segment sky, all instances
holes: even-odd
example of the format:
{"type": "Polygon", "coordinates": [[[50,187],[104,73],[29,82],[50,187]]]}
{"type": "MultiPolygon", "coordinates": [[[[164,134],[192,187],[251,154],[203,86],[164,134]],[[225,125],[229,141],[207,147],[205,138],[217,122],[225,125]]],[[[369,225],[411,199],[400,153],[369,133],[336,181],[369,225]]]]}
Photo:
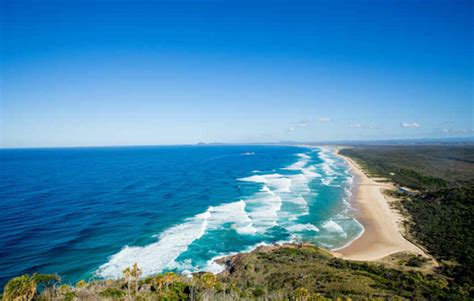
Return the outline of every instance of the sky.
{"type": "Polygon", "coordinates": [[[205,142],[247,143],[289,141],[320,141],[440,138],[473,136],[474,9],[472,1],[235,1],[224,0],[202,1],[152,1],[0,0],[1,33],[0,38],[0,101],[0,147],[36,147],[181,144],[205,142]]]}

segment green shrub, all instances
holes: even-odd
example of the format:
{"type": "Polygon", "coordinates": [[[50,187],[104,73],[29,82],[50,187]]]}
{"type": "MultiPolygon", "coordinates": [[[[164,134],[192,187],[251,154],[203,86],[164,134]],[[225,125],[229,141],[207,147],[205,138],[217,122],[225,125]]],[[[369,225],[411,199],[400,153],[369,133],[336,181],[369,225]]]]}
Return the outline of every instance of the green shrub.
{"type": "Polygon", "coordinates": [[[108,288],[103,291],[99,293],[100,296],[105,298],[109,298],[116,299],[121,298],[125,296],[125,292],[124,292],[121,290],[114,288],[108,288]]]}
{"type": "Polygon", "coordinates": [[[406,266],[417,267],[421,267],[425,264],[427,260],[420,255],[416,255],[418,256],[411,256],[405,263],[406,266]]]}
{"type": "Polygon", "coordinates": [[[28,275],[26,274],[21,276],[13,278],[5,285],[3,293],[3,301],[18,300],[23,300],[27,301],[32,300],[36,294],[37,290],[37,283],[28,275]]]}
{"type": "Polygon", "coordinates": [[[265,295],[265,291],[262,287],[258,287],[256,288],[255,288],[253,292],[253,296],[258,297],[263,297],[265,295]]]}

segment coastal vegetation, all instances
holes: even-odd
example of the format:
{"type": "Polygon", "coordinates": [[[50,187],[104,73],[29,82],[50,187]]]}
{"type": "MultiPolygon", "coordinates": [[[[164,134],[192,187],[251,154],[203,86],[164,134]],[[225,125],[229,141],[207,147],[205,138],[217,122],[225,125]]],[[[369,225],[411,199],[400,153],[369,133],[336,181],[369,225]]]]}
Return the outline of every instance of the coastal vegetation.
{"type": "Polygon", "coordinates": [[[42,295],[51,299],[54,294],[54,286],[61,281],[60,277],[56,275],[50,274],[33,274],[32,276],[28,275],[24,275],[11,279],[5,286],[3,292],[3,300],[16,300],[21,301],[32,300],[38,295],[38,291],[41,290],[42,291],[42,295]]]}
{"type": "Polygon", "coordinates": [[[474,146],[470,145],[438,145],[434,146],[426,145],[417,145],[411,146],[406,145],[402,146],[361,146],[341,149],[340,154],[353,158],[370,176],[387,179],[401,186],[424,191],[428,191],[437,190],[442,188],[463,187],[473,184],[474,178],[474,146]]]}
{"type": "Polygon", "coordinates": [[[454,146],[364,146],[342,149],[340,153],[353,159],[368,173],[373,177],[388,179],[402,188],[397,191],[391,193],[401,200],[399,209],[409,217],[405,223],[409,235],[423,245],[440,263],[439,272],[452,279],[450,285],[474,297],[474,217],[474,146],[466,145],[454,146]]]}
{"type": "Polygon", "coordinates": [[[415,270],[387,268],[380,264],[354,262],[336,258],[326,251],[311,245],[290,245],[261,247],[250,253],[244,253],[220,259],[220,263],[226,265],[226,271],[217,275],[210,273],[198,273],[187,276],[179,275],[171,272],[147,277],[140,277],[140,268],[136,265],[124,271],[123,278],[118,280],[93,280],[89,282],[81,281],[73,286],[59,283],[60,279],[53,275],[30,276],[25,275],[12,279],[6,286],[2,300],[165,300],[296,300],[300,301],[315,300],[401,300],[406,299],[429,300],[441,300],[466,297],[451,289],[446,279],[440,275],[425,274],[415,270]],[[31,284],[39,279],[50,279],[55,281],[41,291],[30,288],[40,283],[31,284]]]}

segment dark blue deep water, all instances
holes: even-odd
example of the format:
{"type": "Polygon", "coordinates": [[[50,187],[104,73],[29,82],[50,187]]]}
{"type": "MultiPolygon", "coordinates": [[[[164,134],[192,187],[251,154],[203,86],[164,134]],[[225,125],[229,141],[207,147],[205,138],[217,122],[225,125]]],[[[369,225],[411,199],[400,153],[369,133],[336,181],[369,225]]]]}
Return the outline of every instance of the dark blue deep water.
{"type": "Polygon", "coordinates": [[[309,241],[330,248],[340,247],[353,239],[363,231],[359,223],[353,219],[347,200],[352,179],[346,165],[328,149],[278,146],[167,146],[163,147],[129,147],[30,149],[0,150],[0,254],[1,288],[7,279],[21,274],[34,272],[59,273],[66,282],[74,282],[82,278],[103,277],[119,277],[123,268],[137,261],[147,275],[169,269],[181,272],[204,270],[217,272],[222,268],[213,262],[214,258],[227,254],[251,249],[259,244],[299,240],[309,241]]]}

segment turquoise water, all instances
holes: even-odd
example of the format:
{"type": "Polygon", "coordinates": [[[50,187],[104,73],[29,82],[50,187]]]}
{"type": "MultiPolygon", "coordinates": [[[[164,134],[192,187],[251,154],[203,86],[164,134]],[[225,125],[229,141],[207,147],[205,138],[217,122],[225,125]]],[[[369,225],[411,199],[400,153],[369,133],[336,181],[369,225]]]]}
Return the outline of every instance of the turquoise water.
{"type": "Polygon", "coordinates": [[[40,272],[48,273],[57,272],[69,283],[84,278],[119,278],[124,268],[138,262],[145,275],[171,270],[184,273],[203,270],[217,272],[223,268],[213,261],[221,256],[252,249],[259,245],[292,241],[307,241],[330,249],[344,246],[363,232],[362,226],[354,219],[348,201],[352,178],[344,161],[334,155],[331,149],[283,146],[180,146],[1,150],[0,207],[0,269],[3,273],[0,280],[3,285],[7,279],[23,273],[40,272]]]}

